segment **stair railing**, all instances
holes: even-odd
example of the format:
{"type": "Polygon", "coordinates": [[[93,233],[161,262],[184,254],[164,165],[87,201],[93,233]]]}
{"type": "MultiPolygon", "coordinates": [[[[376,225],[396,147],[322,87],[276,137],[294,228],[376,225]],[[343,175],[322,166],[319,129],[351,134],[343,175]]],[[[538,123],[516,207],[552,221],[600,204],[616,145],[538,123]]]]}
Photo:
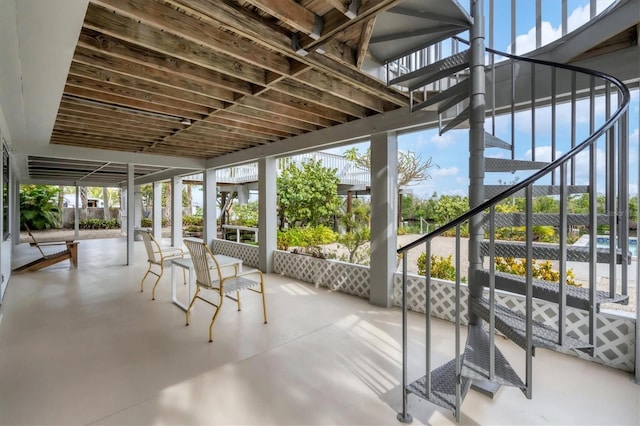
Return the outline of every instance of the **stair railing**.
{"type": "MultiPolygon", "coordinates": [[[[617,176],[608,178],[607,187],[614,192],[607,193],[611,230],[609,249],[611,282],[610,295],[614,296],[616,283],[616,247],[619,246],[623,275],[625,279],[629,252],[627,226],[621,226],[620,239],[615,239],[615,227],[628,224],[628,151],[627,142],[628,124],[627,113],[630,97],[627,87],[619,80],[606,74],[574,66],[527,58],[487,49],[490,55],[499,55],[509,59],[511,69],[516,69],[516,62],[530,63],[532,80],[541,66],[552,67],[551,86],[554,91],[550,100],[554,113],[556,102],[570,101],[572,112],[572,141],[576,139],[577,125],[576,111],[577,79],[588,76],[589,118],[589,136],[579,144],[571,143],[571,149],[540,168],[527,178],[509,187],[451,221],[397,250],[403,265],[402,278],[403,368],[402,373],[403,407],[398,419],[410,418],[407,412],[407,395],[411,390],[407,383],[407,255],[409,250],[424,245],[426,254],[426,296],[425,300],[426,354],[426,371],[423,394],[429,399],[431,392],[431,344],[430,340],[431,288],[430,266],[431,244],[434,238],[454,229],[456,233],[456,288],[455,407],[451,407],[459,421],[462,388],[460,339],[460,229],[474,217],[489,212],[489,317],[490,382],[495,378],[495,253],[496,205],[520,192],[525,192],[526,256],[529,260],[526,273],[526,389],[522,389],[529,399],[532,395],[532,359],[534,347],[532,330],[533,316],[533,294],[532,259],[534,258],[533,231],[535,220],[533,212],[534,184],[545,178],[559,181],[560,208],[558,226],[560,230],[560,282],[558,332],[558,344],[563,346],[566,333],[566,296],[565,285],[567,240],[569,185],[575,185],[575,174],[569,170],[575,168],[576,155],[589,150],[589,230],[590,242],[588,252],[590,284],[589,305],[589,343],[595,346],[596,314],[596,265],[601,254],[596,248],[598,219],[597,200],[597,142],[603,135],[607,136],[607,156],[606,167],[609,171],[617,161],[617,176]],[[612,88],[617,91],[617,108],[612,113],[608,107],[605,123],[595,129],[595,100],[597,95],[605,95],[609,100],[612,88]],[[572,92],[558,96],[555,92],[558,86],[556,69],[569,71],[572,92]],[[616,153],[615,133],[622,148],[616,153]],[[596,86],[596,78],[602,81],[596,86]],[[616,182],[618,193],[616,198],[616,182]]],[[[536,108],[536,85],[531,83],[531,98],[527,108],[536,108]]],[[[516,86],[514,81],[513,89],[514,99],[509,108],[500,112],[513,114],[516,108],[516,86]]],[[[496,84],[496,75],[493,71],[492,85],[496,84]]],[[[626,295],[626,281],[622,290],[626,295]]],[[[518,77],[514,71],[512,78],[518,77]]]]}

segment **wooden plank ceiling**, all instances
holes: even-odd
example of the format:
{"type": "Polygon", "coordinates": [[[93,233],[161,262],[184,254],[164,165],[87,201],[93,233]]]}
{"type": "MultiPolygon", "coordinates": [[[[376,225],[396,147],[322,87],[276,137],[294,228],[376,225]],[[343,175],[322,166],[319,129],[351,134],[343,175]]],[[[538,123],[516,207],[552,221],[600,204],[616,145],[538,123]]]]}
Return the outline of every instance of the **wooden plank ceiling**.
{"type": "Polygon", "coordinates": [[[91,0],[78,41],[51,138],[51,143],[113,150],[198,158],[209,158],[291,137],[408,105],[408,97],[358,69],[367,53],[367,44],[377,15],[398,4],[400,0],[234,0],[91,0]]]}

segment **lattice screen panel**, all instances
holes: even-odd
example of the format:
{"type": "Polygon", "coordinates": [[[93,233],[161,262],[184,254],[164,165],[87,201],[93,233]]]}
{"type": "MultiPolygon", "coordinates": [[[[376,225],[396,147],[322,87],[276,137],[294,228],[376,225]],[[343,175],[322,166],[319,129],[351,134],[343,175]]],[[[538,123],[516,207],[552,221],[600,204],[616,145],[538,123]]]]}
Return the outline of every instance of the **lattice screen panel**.
{"type": "Polygon", "coordinates": [[[255,268],[259,265],[258,256],[258,246],[217,239],[214,239],[212,245],[212,250],[214,254],[220,254],[242,259],[244,265],[255,268]]]}

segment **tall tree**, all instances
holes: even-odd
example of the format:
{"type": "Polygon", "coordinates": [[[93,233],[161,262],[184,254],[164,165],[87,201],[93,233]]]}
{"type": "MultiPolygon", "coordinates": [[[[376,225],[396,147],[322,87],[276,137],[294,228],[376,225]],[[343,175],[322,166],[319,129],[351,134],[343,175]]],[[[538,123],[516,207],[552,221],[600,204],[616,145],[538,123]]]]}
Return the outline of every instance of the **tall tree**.
{"type": "Polygon", "coordinates": [[[281,231],[286,223],[293,225],[310,225],[314,226],[332,221],[340,205],[340,199],[337,193],[339,179],[336,175],[336,170],[323,167],[321,162],[312,159],[299,165],[292,163],[282,170],[281,174],[277,179],[278,211],[281,231]]]}
{"type": "MultiPolygon", "coordinates": [[[[416,183],[430,179],[429,169],[438,166],[433,164],[431,156],[426,160],[422,159],[421,155],[410,151],[398,151],[398,176],[397,180],[398,192],[398,216],[397,220],[400,227],[402,219],[402,190],[408,186],[416,183]]],[[[353,162],[359,167],[367,170],[371,170],[371,151],[369,147],[362,155],[355,147],[348,150],[344,153],[344,157],[353,162]]]]}

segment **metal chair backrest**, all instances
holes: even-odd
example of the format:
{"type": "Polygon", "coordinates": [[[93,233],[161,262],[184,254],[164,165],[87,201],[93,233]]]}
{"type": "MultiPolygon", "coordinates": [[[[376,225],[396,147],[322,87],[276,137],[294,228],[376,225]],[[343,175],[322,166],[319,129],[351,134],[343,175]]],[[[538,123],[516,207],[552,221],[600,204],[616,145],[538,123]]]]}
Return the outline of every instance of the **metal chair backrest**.
{"type": "Polygon", "coordinates": [[[212,252],[205,242],[191,239],[185,239],[184,243],[189,251],[193,263],[196,276],[196,281],[198,285],[211,289],[218,289],[222,280],[222,276],[219,265],[212,252]]]}
{"type": "Polygon", "coordinates": [[[143,230],[145,231],[139,231],[142,237],[148,257],[148,261],[152,263],[157,264],[161,262],[160,256],[161,252],[160,245],[154,237],[151,231],[143,230]]]}

